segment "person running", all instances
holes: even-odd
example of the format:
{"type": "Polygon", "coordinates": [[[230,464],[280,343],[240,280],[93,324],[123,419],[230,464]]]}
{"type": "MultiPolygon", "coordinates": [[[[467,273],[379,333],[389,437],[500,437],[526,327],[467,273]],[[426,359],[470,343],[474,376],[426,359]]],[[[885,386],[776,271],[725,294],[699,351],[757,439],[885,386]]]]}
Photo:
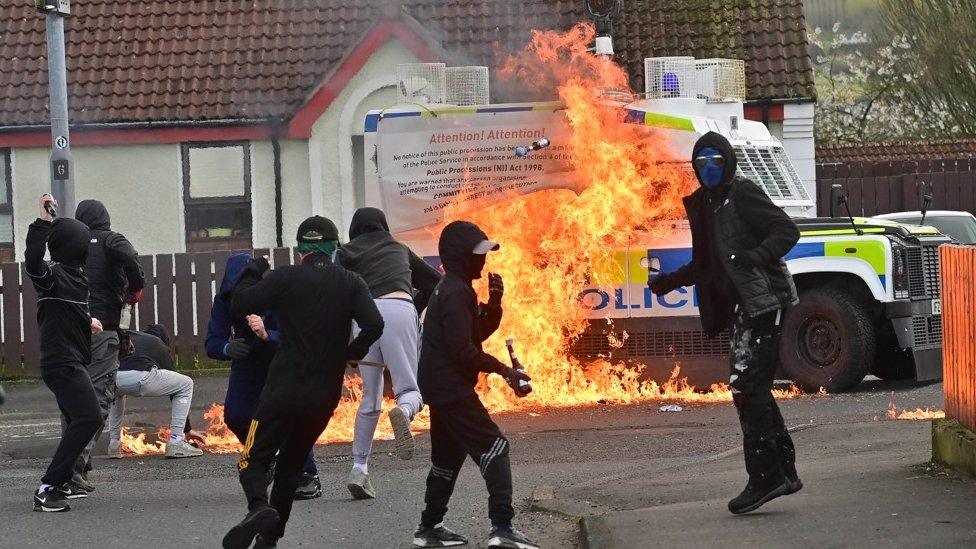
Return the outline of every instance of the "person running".
{"type": "MultiPolygon", "coordinates": [[[[419,322],[413,298],[413,288],[430,293],[442,279],[440,273],[392,236],[384,212],[375,208],[361,208],[354,213],[349,230],[350,241],[338,250],[337,260],[339,264],[363,277],[384,320],[385,326],[382,336],[370,349],[364,361],[384,364],[390,374],[397,404],[388,413],[396,441],[396,452],[401,459],[412,459],[415,446],[409,424],[423,407],[423,400],[417,385],[419,322]]],[[[362,395],[355,423],[353,447],[353,464],[346,486],[355,499],[375,498],[376,494],[368,475],[368,462],[383,400],[384,375],[383,368],[365,366],[359,368],[362,384],[362,395]]]]}
{"type": "MultiPolygon", "coordinates": [[[[89,303],[92,315],[101,320],[104,330],[91,338],[91,361],[87,368],[98,398],[104,423],[115,400],[116,384],[116,373],[119,367],[120,321],[122,310],[126,304],[135,305],[141,298],[145,281],[136,250],[124,236],[111,230],[111,221],[108,211],[99,200],[82,200],[77,207],[75,218],[85,224],[91,232],[88,256],[84,267],[89,286],[89,303]]],[[[82,490],[90,491],[95,488],[88,479],[88,473],[91,469],[91,451],[101,433],[99,430],[85,449],[75,465],[71,484],[82,490]]]]}
{"type": "Polygon", "coordinates": [[[795,465],[795,448],[778,407],[771,394],[778,363],[778,347],[783,309],[798,302],[797,290],[783,258],[799,240],[799,229],[783,210],[774,205],[765,192],[751,180],[736,175],[736,155],[728,140],[719,134],[710,132],[702,136],[693,147],[692,165],[701,187],[683,200],[692,232],[692,261],[674,272],[662,274],[651,280],[649,286],[656,295],[662,296],[680,287],[695,285],[698,294],[701,324],[706,333],[713,336],[725,329],[730,328],[730,386],[742,429],[745,463],[749,478],[745,489],[727,504],[731,513],[738,514],[753,511],[772,499],[799,491],[802,487],[795,465]]]}
{"type": "Polygon", "coordinates": [[[110,458],[121,458],[121,427],[126,395],[148,397],[171,397],[171,429],[165,452],[166,459],[200,457],[204,452],[189,441],[203,442],[203,436],[192,430],[188,417],[191,406],[194,386],[192,378],[176,371],[167,333],[161,325],[152,324],[144,331],[124,331],[121,343],[124,350],[117,375],[117,395],[109,415],[109,427],[110,439],[108,453],[110,458]]]}
{"type": "Polygon", "coordinates": [[[333,264],[331,258],[338,246],[338,232],[333,221],[314,215],[301,223],[297,234],[298,250],[302,257],[300,265],[279,267],[262,278],[270,267],[266,258],[250,259],[233,293],[230,313],[234,319],[271,310],[278,322],[281,344],[274,357],[238,463],[240,481],[248,501],[248,513],[242,521],[230,529],[222,540],[224,549],[246,549],[258,537],[256,547],[273,547],[284,534],[303,463],[312,446],[326,427],[340,399],[347,362],[362,359],[382,334],[384,322],[361,276],[333,264]],[[271,462],[277,452],[277,463],[269,503],[267,476],[271,462]],[[359,325],[359,334],[350,342],[352,321],[359,325]]]}
{"type": "Polygon", "coordinates": [[[39,218],[30,225],[26,238],[25,271],[37,292],[37,317],[41,347],[40,367],[42,380],[54,394],[65,421],[60,442],[33,498],[33,510],[47,512],[69,511],[68,498],[86,497],[88,492],[74,490],[69,485],[74,464],[88,443],[102,427],[103,423],[98,400],[86,367],[90,363],[92,335],[101,332],[102,324],[90,315],[88,303],[88,286],[84,271],[85,260],[89,252],[89,229],[82,223],[70,218],[54,218],[47,207],[56,208],[57,204],[50,194],[41,196],[39,218]],[[51,262],[44,261],[45,247],[50,252],[51,262]]]}
{"type": "MultiPolygon", "coordinates": [[[[214,299],[208,324],[205,346],[208,356],[214,360],[231,361],[231,368],[224,406],[224,422],[243,445],[246,441],[250,423],[258,404],[259,398],[264,387],[269,367],[278,347],[280,336],[272,315],[266,311],[263,316],[254,315],[233,319],[230,313],[230,305],[234,288],[251,258],[251,254],[235,254],[228,259],[219,290],[214,299]],[[250,328],[252,320],[256,329],[250,328]]],[[[295,499],[306,500],[321,497],[322,491],[313,450],[309,450],[303,469],[302,478],[295,493],[295,499]]]]}
{"type": "Polygon", "coordinates": [[[431,467],[426,480],[425,509],[413,537],[413,545],[420,547],[440,547],[467,544],[467,539],[442,525],[465,456],[470,456],[479,467],[489,492],[488,511],[492,526],[488,538],[487,547],[535,548],[539,546],[513,527],[512,483],[508,441],[489,415],[475,391],[479,373],[498,373],[512,383],[531,380],[525,372],[505,365],[482,350],[482,344],[498,327],[502,317],[503,280],[498,275],[489,274],[489,299],[487,304],[479,304],[471,281],[481,278],[487,252],[499,249],[474,223],[456,220],[445,227],[439,239],[439,252],[446,274],[435,290],[429,302],[425,319],[419,368],[420,388],[430,408],[431,467]]]}

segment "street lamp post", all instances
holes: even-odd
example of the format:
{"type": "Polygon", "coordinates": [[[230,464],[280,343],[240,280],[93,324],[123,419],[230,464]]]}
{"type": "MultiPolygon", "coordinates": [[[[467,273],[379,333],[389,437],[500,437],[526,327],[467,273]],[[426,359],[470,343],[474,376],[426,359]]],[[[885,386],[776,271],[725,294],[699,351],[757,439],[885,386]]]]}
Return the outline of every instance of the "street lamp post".
{"type": "Polygon", "coordinates": [[[51,156],[51,192],[58,201],[62,216],[74,216],[75,196],[73,181],[73,165],[70,152],[66,62],[64,26],[64,17],[70,14],[69,0],[35,0],[35,7],[46,14],[47,55],[49,79],[49,99],[51,118],[52,151],[51,156]]]}

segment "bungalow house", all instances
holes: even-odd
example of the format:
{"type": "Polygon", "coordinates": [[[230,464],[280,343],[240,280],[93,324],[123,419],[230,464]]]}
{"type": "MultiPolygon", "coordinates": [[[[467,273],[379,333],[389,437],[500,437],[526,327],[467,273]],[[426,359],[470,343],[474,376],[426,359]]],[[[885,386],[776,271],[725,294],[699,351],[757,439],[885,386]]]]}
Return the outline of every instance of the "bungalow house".
{"type": "MultiPolygon", "coordinates": [[[[347,0],[343,1],[229,0],[119,2],[111,0],[74,0],[66,23],[69,107],[77,198],[99,198],[109,207],[115,228],[125,233],[143,254],[291,245],[296,223],[313,212],[331,217],[343,228],[364,200],[363,122],[366,111],[395,104],[394,66],[400,63],[442,61],[450,65],[485,65],[494,73],[506,54],[523,46],[533,29],[565,29],[586,18],[581,0],[347,0]]],[[[671,55],[742,58],[747,67],[747,118],[763,121],[784,143],[814,196],[813,104],[815,92],[801,0],[686,2],[682,0],[627,0],[614,26],[615,59],[627,67],[635,90],[643,89],[643,57],[671,55]]],[[[17,2],[0,21],[0,259],[22,258],[26,228],[36,214],[36,198],[48,189],[50,144],[44,18],[27,2],[17,2]]],[[[495,88],[492,101],[518,100],[495,88]]]]}

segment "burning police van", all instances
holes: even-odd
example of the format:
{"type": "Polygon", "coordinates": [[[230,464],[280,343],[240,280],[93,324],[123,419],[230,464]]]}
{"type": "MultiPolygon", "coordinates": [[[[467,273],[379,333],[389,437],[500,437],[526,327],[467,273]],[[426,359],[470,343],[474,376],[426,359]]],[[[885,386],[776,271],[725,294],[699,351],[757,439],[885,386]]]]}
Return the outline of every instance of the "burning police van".
{"type": "MultiPolygon", "coordinates": [[[[785,312],[780,352],[783,374],[805,391],[845,392],[860,383],[869,372],[884,379],[913,378],[920,381],[941,379],[941,300],[938,246],[950,240],[933,228],[848,217],[805,217],[816,205],[780,141],[761,123],[743,119],[744,78],[741,60],[647,59],[647,97],[634,101],[608,95],[605,101],[620,111],[626,123],[646,127],[663,151],[658,161],[672,164],[674,170],[687,170],[693,142],[710,130],[725,135],[736,151],[739,175],[757,183],[800,226],[801,239],[785,258],[800,293],[800,303],[785,312]]],[[[436,256],[436,236],[427,228],[440,222],[444,211],[459,200],[488,205],[541,190],[562,188],[578,191],[566,138],[573,129],[560,103],[467,104],[465,97],[450,94],[453,87],[446,78],[438,89],[437,64],[397,67],[402,101],[389,109],[368,112],[365,120],[366,204],[383,208],[396,235],[426,257],[436,256]]],[[[609,356],[667,368],[680,360],[683,373],[699,380],[719,381],[727,375],[728,337],[706,338],[700,327],[695,287],[680,288],[662,297],[653,296],[647,286],[649,272],[671,272],[691,259],[691,238],[687,220],[662,221],[635,237],[631,245],[613,250],[609,264],[592,266],[600,283],[579,288],[578,302],[591,326],[573,341],[572,353],[581,357],[609,356]]]]}

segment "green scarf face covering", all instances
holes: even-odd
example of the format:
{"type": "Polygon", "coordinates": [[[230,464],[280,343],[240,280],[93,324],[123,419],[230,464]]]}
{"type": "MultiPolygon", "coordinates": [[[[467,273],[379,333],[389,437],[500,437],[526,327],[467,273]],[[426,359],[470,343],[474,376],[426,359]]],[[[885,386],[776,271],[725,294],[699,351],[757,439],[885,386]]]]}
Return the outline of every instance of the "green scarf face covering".
{"type": "Polygon", "coordinates": [[[334,240],[327,241],[308,243],[298,243],[297,248],[300,255],[304,256],[310,253],[316,253],[325,255],[331,258],[332,256],[338,248],[338,241],[334,240]]]}

